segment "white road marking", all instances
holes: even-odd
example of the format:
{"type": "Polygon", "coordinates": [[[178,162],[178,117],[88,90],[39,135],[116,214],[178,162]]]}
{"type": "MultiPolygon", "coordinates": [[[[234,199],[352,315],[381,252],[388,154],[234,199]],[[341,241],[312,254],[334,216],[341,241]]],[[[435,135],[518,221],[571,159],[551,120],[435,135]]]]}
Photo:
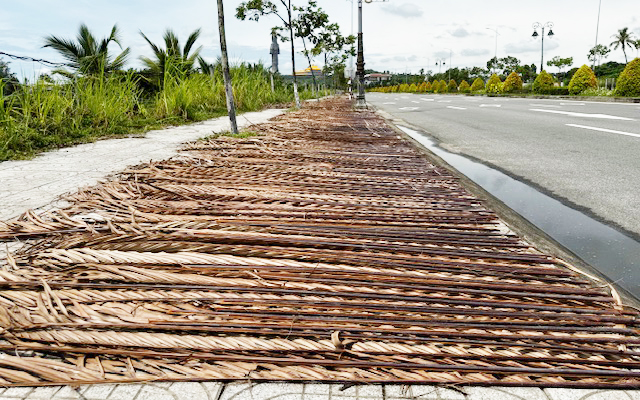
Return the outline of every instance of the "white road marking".
{"type": "Polygon", "coordinates": [[[501,107],[501,105],[497,104],[480,104],[479,108],[480,107],[501,107]]]}
{"type": "Polygon", "coordinates": [[[412,103],[420,104],[420,102],[418,101],[412,101],[412,103]]]}
{"type": "Polygon", "coordinates": [[[570,105],[581,106],[585,106],[585,103],[579,103],[575,102],[563,103],[561,101],[560,105],[570,105]]]}
{"type": "Polygon", "coordinates": [[[562,111],[557,110],[537,109],[530,109],[530,111],[542,112],[551,113],[561,114],[569,116],[590,118],[603,119],[621,120],[630,121],[634,121],[634,119],[630,118],[616,116],[603,114],[593,114],[572,112],[562,111]]]}
{"type": "MultiPolygon", "coordinates": [[[[537,107],[546,107],[557,108],[561,108],[561,106],[557,105],[539,104],[530,104],[530,106],[537,107]]],[[[563,104],[562,102],[561,104],[563,104]]]]}
{"type": "Polygon", "coordinates": [[[449,103],[453,101],[449,100],[440,100],[437,102],[442,103],[449,103]]]}
{"type": "Polygon", "coordinates": [[[458,110],[466,110],[467,108],[452,106],[447,106],[446,108],[458,110]]]}
{"type": "Polygon", "coordinates": [[[564,124],[567,126],[585,129],[598,131],[617,134],[629,136],[636,137],[640,138],[640,134],[631,133],[627,132],[613,130],[602,128],[593,127],[574,124],[564,124]]]}
{"type": "Polygon", "coordinates": [[[406,111],[414,111],[419,109],[419,107],[401,107],[403,108],[399,108],[399,110],[406,111]]]}
{"type": "Polygon", "coordinates": [[[435,99],[429,98],[422,98],[419,100],[426,101],[435,101],[435,99]]]}
{"type": "Polygon", "coordinates": [[[384,102],[383,105],[393,105],[397,103],[394,102],[384,102]]]}

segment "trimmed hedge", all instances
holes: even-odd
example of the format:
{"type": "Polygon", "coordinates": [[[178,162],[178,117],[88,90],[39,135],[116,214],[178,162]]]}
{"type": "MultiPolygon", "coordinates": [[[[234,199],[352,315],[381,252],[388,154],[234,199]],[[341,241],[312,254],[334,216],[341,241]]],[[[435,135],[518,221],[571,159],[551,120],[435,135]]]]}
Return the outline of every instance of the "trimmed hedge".
{"type": "Polygon", "coordinates": [[[554,81],[552,76],[544,70],[543,69],[539,75],[536,78],[533,84],[532,89],[534,93],[545,94],[549,94],[553,87],[554,81]]]}
{"type": "Polygon", "coordinates": [[[474,91],[472,92],[483,90],[485,87],[485,82],[479,77],[475,79],[471,86],[471,91],[474,91]]]}
{"type": "Polygon", "coordinates": [[[503,92],[508,93],[515,91],[521,91],[523,88],[523,82],[520,76],[517,72],[513,71],[505,80],[503,84],[503,92]]]}
{"type": "Polygon", "coordinates": [[[471,90],[470,86],[466,80],[462,80],[458,88],[459,92],[464,93],[470,93],[471,91],[471,90]]]}
{"type": "Polygon", "coordinates": [[[425,91],[426,92],[428,93],[433,92],[433,87],[431,83],[430,82],[426,82],[425,91]]]}
{"type": "Polygon", "coordinates": [[[500,78],[497,74],[493,74],[490,78],[486,85],[485,91],[488,93],[498,94],[502,92],[502,82],[500,78]]]}
{"type": "Polygon", "coordinates": [[[636,58],[627,64],[627,65],[620,75],[616,84],[614,95],[619,96],[640,96],[640,58],[636,58]]]}
{"type": "Polygon", "coordinates": [[[586,65],[581,66],[572,78],[568,86],[570,94],[576,95],[580,93],[589,88],[597,88],[597,81],[594,72],[586,65]]]}
{"type": "Polygon", "coordinates": [[[458,91],[458,85],[456,81],[452,79],[451,79],[448,84],[448,88],[447,86],[448,92],[449,92],[453,93],[458,91]]]}

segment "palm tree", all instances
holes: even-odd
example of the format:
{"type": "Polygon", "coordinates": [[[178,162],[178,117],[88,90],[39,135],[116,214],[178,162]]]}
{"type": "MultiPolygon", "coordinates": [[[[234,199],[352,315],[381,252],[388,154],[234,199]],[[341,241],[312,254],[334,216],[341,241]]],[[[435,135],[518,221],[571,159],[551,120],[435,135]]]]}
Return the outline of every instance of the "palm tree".
{"type": "Polygon", "coordinates": [[[626,51],[626,47],[635,48],[637,45],[633,32],[629,32],[627,27],[619,30],[617,34],[611,36],[615,39],[610,45],[616,50],[621,47],[625,57],[625,62],[628,63],[626,51]]]}
{"type": "Polygon", "coordinates": [[[58,69],[52,72],[57,73],[70,77],[77,75],[96,75],[107,74],[114,71],[122,69],[127,60],[130,52],[130,48],[125,48],[114,60],[109,54],[108,48],[110,43],[114,42],[122,48],[117,25],[114,25],[109,36],[98,41],[93,35],[85,24],[81,24],[77,38],[77,42],[55,36],[46,37],[44,47],[50,47],[59,52],[68,62],[68,66],[74,70],[74,74],[62,69],[58,69]]]}
{"type": "Polygon", "coordinates": [[[158,80],[161,86],[164,81],[167,76],[177,77],[184,77],[195,71],[195,62],[198,58],[202,47],[199,47],[192,51],[193,47],[201,32],[201,29],[194,30],[188,38],[183,48],[180,47],[179,39],[171,29],[167,29],[163,36],[165,47],[164,49],[150,41],[148,37],[142,32],[139,32],[151,47],[154,53],[155,59],[142,56],[140,59],[158,80]]]}

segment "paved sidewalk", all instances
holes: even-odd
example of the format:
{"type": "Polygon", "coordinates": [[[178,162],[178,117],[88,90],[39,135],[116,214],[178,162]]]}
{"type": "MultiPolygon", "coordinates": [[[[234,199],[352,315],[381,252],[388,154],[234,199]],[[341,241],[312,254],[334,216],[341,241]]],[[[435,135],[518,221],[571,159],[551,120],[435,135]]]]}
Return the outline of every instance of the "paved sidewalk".
{"type": "MultiPolygon", "coordinates": [[[[141,384],[94,385],[75,387],[69,386],[0,388],[0,400],[13,399],[39,399],[138,400],[147,399],[166,400],[229,400],[234,399],[277,400],[386,399],[393,400],[405,399],[436,400],[562,400],[640,400],[640,391],[621,391],[515,388],[500,388],[462,387],[458,389],[432,386],[401,386],[379,385],[344,387],[340,385],[265,383],[169,383],[152,382],[141,384]]],[[[126,167],[155,159],[165,159],[175,155],[180,144],[227,129],[227,117],[190,125],[150,132],[143,138],[131,138],[107,140],[46,153],[32,160],[0,163],[0,220],[15,216],[31,208],[44,208],[57,205],[55,201],[62,194],[74,191],[79,187],[94,184],[99,180],[126,167]]],[[[269,110],[261,112],[245,114],[238,119],[244,127],[249,123],[261,123],[281,113],[281,110],[269,110]]]]}
{"type": "MultiPolygon", "coordinates": [[[[229,130],[228,117],[222,117],[188,125],[148,132],[142,137],[131,137],[119,139],[102,140],[69,148],[65,148],[44,153],[31,160],[0,162],[0,220],[4,220],[18,215],[28,209],[36,209],[47,205],[56,200],[60,195],[77,190],[80,187],[92,185],[109,175],[120,171],[129,166],[147,162],[152,159],[157,160],[167,159],[175,155],[180,144],[227,130],[229,130]]],[[[264,111],[243,114],[238,117],[239,127],[262,123],[282,113],[281,109],[269,109],[264,111]]]]}
{"type": "Polygon", "coordinates": [[[272,383],[251,384],[243,383],[231,383],[227,384],[211,382],[197,383],[191,382],[167,383],[156,382],[143,384],[111,384],[73,387],[61,386],[31,388],[27,387],[0,389],[0,400],[40,400],[44,399],[61,400],[380,400],[555,400],[640,400],[640,393],[632,391],[567,389],[547,389],[500,387],[462,387],[457,389],[429,386],[412,386],[382,385],[356,386],[344,389],[342,385],[272,383]]]}

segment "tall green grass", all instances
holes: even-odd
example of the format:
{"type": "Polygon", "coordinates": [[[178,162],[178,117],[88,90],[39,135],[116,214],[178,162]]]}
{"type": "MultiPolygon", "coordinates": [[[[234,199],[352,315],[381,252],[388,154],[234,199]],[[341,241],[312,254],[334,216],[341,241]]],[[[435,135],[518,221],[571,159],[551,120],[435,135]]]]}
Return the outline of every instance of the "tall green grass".
{"type": "MultiPolygon", "coordinates": [[[[119,135],[143,131],[152,127],[198,121],[226,114],[226,105],[222,76],[218,69],[214,74],[208,75],[197,73],[186,76],[166,75],[160,88],[151,93],[143,91],[139,74],[131,73],[81,77],[69,82],[52,84],[44,81],[22,86],[10,96],[4,96],[0,85],[0,161],[30,157],[43,150],[94,140],[100,137],[119,135]]],[[[232,68],[232,75],[235,101],[239,111],[252,111],[261,109],[271,104],[287,104],[293,100],[290,87],[282,82],[277,83],[275,93],[271,89],[268,73],[262,65],[241,64],[232,68]]],[[[303,92],[301,98],[311,98],[313,93],[303,92]]]]}

